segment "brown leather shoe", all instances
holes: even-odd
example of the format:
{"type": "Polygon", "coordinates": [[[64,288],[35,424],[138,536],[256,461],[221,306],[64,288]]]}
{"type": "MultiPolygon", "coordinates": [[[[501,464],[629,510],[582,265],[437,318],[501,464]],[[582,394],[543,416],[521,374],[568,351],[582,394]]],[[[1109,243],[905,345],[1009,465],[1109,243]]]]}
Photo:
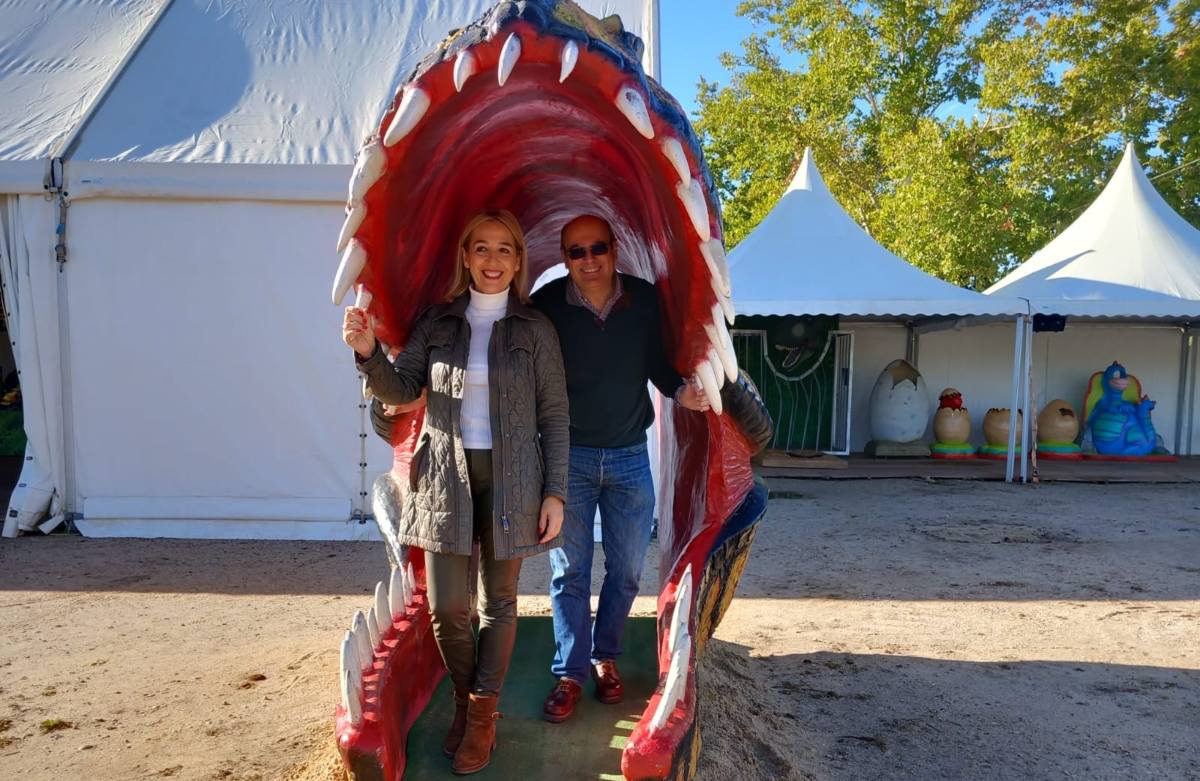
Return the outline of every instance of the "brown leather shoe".
{"type": "Polygon", "coordinates": [[[602,660],[593,664],[592,669],[592,677],[595,682],[595,693],[596,699],[605,704],[613,704],[620,703],[623,699],[624,694],[623,685],[615,660],[602,660]]]}
{"type": "Polygon", "coordinates": [[[443,751],[446,756],[452,758],[457,751],[465,733],[469,700],[469,692],[465,690],[453,689],[453,695],[455,707],[453,720],[443,744],[443,751]]]}
{"type": "Polygon", "coordinates": [[[498,695],[477,695],[473,693],[469,695],[465,734],[453,758],[452,771],[459,775],[475,773],[488,765],[495,746],[495,720],[502,716],[496,710],[498,695]]]}
{"type": "Polygon", "coordinates": [[[543,711],[543,718],[547,721],[554,723],[561,723],[570,718],[582,694],[582,686],[571,678],[561,677],[544,702],[543,711]]]}

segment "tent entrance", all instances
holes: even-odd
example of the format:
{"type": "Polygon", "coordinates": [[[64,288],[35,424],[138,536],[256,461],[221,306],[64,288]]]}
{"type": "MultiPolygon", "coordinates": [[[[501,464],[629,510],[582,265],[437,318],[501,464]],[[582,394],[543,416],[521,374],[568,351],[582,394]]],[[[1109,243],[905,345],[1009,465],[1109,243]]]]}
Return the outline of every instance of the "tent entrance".
{"type": "Polygon", "coordinates": [[[806,450],[845,455],[849,453],[853,333],[837,330],[837,319],[830,317],[790,317],[739,317],[732,335],[738,362],[755,383],[774,421],[775,432],[769,448],[788,451],[806,450]]]}
{"type": "Polygon", "coordinates": [[[13,346],[14,337],[8,326],[9,320],[8,309],[4,306],[3,317],[0,321],[0,396],[0,502],[5,506],[17,486],[23,463],[27,442],[24,426],[24,418],[21,393],[13,346]]]}

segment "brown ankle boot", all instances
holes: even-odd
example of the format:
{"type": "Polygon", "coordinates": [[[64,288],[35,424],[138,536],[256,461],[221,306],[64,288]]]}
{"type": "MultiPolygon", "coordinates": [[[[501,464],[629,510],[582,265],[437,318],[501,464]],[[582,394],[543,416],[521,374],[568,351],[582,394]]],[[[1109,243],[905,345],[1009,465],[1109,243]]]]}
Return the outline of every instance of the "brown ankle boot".
{"type": "Polygon", "coordinates": [[[468,690],[460,690],[456,688],[453,692],[455,708],[453,720],[443,744],[443,751],[446,757],[454,757],[465,733],[467,718],[469,695],[468,690]]]}
{"type": "Polygon", "coordinates": [[[495,747],[495,720],[502,716],[496,710],[498,695],[477,695],[473,693],[469,695],[466,732],[453,760],[452,769],[455,774],[463,775],[477,772],[489,764],[492,751],[495,747]]]}

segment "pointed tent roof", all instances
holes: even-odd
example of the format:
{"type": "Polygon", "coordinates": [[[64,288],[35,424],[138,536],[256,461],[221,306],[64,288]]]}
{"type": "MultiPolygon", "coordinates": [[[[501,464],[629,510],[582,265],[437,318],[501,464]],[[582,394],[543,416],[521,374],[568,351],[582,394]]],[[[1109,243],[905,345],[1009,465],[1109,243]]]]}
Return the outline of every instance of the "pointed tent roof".
{"type": "Polygon", "coordinates": [[[750,235],[737,245],[729,256],[735,307],[741,315],[834,315],[874,317],[910,317],[1004,315],[1026,312],[1025,305],[1005,297],[987,297],[936,278],[894,255],[868,235],[841,207],[826,186],[812,158],[811,150],[806,148],[800,167],[781,199],[750,235]]]}
{"type": "Polygon", "coordinates": [[[1163,200],[1143,171],[1131,144],[1101,194],[1070,226],[1011,273],[992,286],[985,293],[1030,299],[1034,312],[1100,317],[1200,318],[1200,231],[1190,225],[1163,200]]]}

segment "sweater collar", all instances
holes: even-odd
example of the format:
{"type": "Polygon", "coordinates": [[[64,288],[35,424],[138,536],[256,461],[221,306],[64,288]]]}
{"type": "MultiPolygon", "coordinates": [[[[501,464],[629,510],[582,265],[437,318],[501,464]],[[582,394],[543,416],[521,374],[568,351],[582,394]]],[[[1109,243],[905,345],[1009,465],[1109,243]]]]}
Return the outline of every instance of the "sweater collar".
{"type": "MultiPolygon", "coordinates": [[[[508,291],[507,309],[503,319],[516,316],[532,321],[538,317],[532,306],[521,301],[511,284],[508,291]]],[[[446,305],[443,315],[465,318],[466,310],[472,298],[469,292],[465,291],[446,305]]]]}

